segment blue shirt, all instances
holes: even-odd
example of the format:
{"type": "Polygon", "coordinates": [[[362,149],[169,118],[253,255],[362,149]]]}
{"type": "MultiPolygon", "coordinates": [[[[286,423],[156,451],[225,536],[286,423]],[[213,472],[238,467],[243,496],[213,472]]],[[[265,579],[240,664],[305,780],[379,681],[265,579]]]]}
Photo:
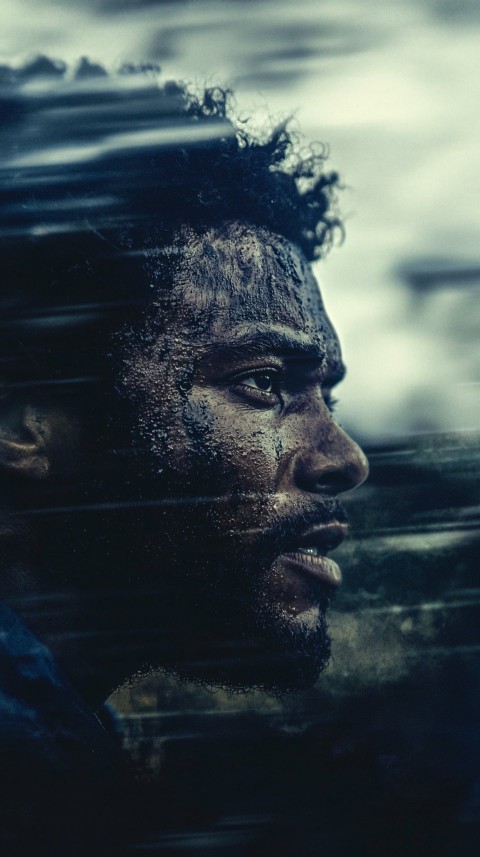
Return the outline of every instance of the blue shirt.
{"type": "Polygon", "coordinates": [[[0,603],[0,854],[42,854],[68,856],[75,855],[106,854],[120,832],[121,806],[126,796],[126,766],[119,748],[103,727],[98,719],[72,687],[48,649],[37,639],[11,610],[0,603]]]}

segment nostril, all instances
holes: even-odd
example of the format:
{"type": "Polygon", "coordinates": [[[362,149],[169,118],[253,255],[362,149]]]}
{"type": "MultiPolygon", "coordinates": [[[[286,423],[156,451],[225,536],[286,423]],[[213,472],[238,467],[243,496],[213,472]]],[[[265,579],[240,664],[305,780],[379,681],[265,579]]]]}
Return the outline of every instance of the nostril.
{"type": "Polygon", "coordinates": [[[324,473],[322,475],[316,482],[315,492],[337,494],[345,492],[356,486],[357,480],[353,478],[353,479],[344,471],[332,469],[330,472],[324,473]]]}
{"type": "Polygon", "coordinates": [[[357,485],[359,480],[345,469],[340,469],[333,467],[330,469],[323,469],[322,472],[312,473],[303,473],[298,480],[299,487],[307,491],[314,493],[321,493],[335,495],[345,492],[353,488],[357,485]]]}

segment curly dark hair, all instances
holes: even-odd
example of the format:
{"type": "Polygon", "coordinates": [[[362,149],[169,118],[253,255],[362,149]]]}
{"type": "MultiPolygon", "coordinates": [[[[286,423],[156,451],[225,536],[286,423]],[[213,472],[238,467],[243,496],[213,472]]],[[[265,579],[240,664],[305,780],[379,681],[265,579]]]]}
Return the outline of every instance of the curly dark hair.
{"type": "MultiPolygon", "coordinates": [[[[325,147],[305,146],[287,120],[253,133],[251,123],[236,117],[235,101],[230,90],[212,86],[198,91],[176,82],[160,83],[157,67],[124,68],[114,76],[84,58],[75,69],[42,56],[19,69],[0,65],[0,250],[2,269],[0,300],[0,357],[3,381],[13,387],[61,383],[98,374],[108,332],[134,316],[135,308],[150,298],[150,251],[169,247],[179,227],[209,228],[234,220],[268,229],[299,245],[310,261],[330,247],[335,229],[341,227],[335,213],[336,173],[324,173],[325,147]]],[[[161,270],[166,284],[171,274],[166,263],[161,270]]],[[[160,271],[161,255],[156,251],[154,263],[160,271]]]]}
{"type": "Polygon", "coordinates": [[[340,221],[335,212],[335,190],[338,184],[337,173],[323,171],[327,149],[311,145],[301,150],[299,136],[292,132],[289,120],[283,121],[271,130],[266,130],[263,141],[255,138],[249,130],[248,122],[240,123],[234,117],[234,101],[231,91],[218,88],[204,89],[200,96],[193,96],[187,92],[187,115],[199,121],[209,118],[230,120],[235,128],[235,136],[223,138],[214,146],[198,150],[180,152],[176,164],[179,175],[184,175],[190,190],[184,186],[182,195],[192,215],[200,220],[225,220],[237,218],[267,227],[298,244],[309,260],[319,257],[331,244],[335,229],[340,228],[340,221]]]}
{"type": "Polygon", "coordinates": [[[250,122],[237,117],[232,91],[215,86],[196,91],[186,85],[170,82],[159,84],[158,70],[151,66],[121,68],[119,75],[109,76],[102,67],[83,59],[74,71],[43,56],[20,68],[0,67],[0,109],[2,116],[2,166],[1,193],[8,206],[2,220],[10,232],[14,223],[25,232],[54,231],[61,215],[63,233],[67,217],[75,229],[86,214],[89,223],[101,228],[107,222],[154,222],[158,225],[214,225],[236,219],[269,228],[298,244],[310,261],[324,254],[341,225],[336,212],[337,173],[324,171],[326,146],[304,145],[288,119],[263,129],[261,134],[252,133],[250,122]]]}

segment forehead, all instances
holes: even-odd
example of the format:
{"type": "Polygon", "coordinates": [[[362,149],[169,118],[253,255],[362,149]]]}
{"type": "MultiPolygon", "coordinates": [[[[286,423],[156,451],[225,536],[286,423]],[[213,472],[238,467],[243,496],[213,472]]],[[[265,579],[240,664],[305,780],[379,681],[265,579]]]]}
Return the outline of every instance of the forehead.
{"type": "Polygon", "coordinates": [[[289,241],[265,229],[231,222],[220,228],[209,229],[202,232],[185,231],[180,235],[181,248],[180,261],[174,279],[174,315],[172,319],[177,333],[184,334],[195,340],[207,337],[215,339],[228,335],[232,330],[258,326],[287,327],[312,340],[337,342],[335,333],[324,309],[319,288],[308,263],[299,249],[289,241]]]}

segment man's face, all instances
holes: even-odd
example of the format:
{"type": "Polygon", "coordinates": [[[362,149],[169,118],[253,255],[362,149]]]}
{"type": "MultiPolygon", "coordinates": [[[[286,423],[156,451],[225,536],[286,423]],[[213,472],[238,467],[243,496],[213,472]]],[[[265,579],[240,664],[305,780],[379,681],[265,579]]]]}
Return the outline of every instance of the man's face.
{"type": "Polygon", "coordinates": [[[187,672],[236,684],[295,686],[314,681],[329,654],[324,614],[330,595],[340,583],[340,570],[327,555],[346,535],[346,522],[336,495],[358,485],[367,475],[366,457],[332,418],[333,390],[344,374],[339,344],[310,268],[294,245],[268,231],[233,223],[223,228],[179,235],[173,287],[166,291],[153,283],[153,301],[142,325],[128,335],[121,384],[135,406],[135,447],[141,450],[141,466],[150,499],[161,499],[144,537],[154,569],[154,582],[161,582],[173,622],[181,629],[187,672]]]}

